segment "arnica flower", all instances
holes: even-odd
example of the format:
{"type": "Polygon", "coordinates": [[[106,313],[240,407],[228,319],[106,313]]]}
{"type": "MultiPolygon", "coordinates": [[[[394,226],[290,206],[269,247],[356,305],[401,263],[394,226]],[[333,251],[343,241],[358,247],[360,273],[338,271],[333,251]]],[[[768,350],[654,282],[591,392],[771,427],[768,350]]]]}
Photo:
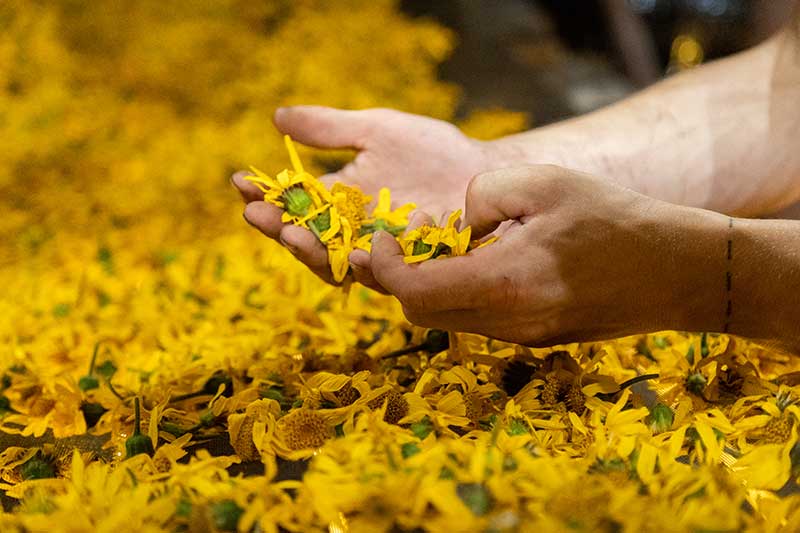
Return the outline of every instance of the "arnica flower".
{"type": "Polygon", "coordinates": [[[332,203],[341,218],[346,219],[353,234],[358,234],[366,218],[366,214],[365,207],[371,202],[372,198],[364,193],[358,188],[345,185],[341,183],[337,182],[331,188],[332,203]]]}
{"type": "Polygon", "coordinates": [[[333,429],[322,415],[312,409],[300,408],[292,411],[278,420],[276,433],[284,445],[292,451],[315,450],[323,446],[327,440],[333,437],[334,433],[333,429]]]}
{"type": "Polygon", "coordinates": [[[323,183],[304,169],[291,138],[287,135],[284,139],[293,168],[281,171],[273,178],[253,167],[254,175],[248,177],[264,194],[264,200],[283,209],[282,221],[309,229],[327,248],[329,262],[334,281],[342,283],[349,270],[348,256],[355,248],[370,249],[371,236],[375,231],[385,230],[397,235],[405,229],[409,212],[414,208],[413,204],[408,204],[392,211],[389,190],[384,188],[380,191],[378,204],[369,217],[365,209],[372,199],[357,187],[336,183],[328,190],[323,183]]]}
{"type": "Polygon", "coordinates": [[[362,371],[350,376],[320,371],[307,380],[302,388],[300,396],[304,401],[304,406],[318,406],[323,402],[336,407],[342,407],[352,405],[364,394],[369,394],[370,388],[366,381],[371,373],[367,371],[362,371]]]}
{"type": "Polygon", "coordinates": [[[261,452],[254,439],[254,430],[258,425],[262,430],[262,435],[265,428],[265,422],[271,414],[277,414],[279,407],[275,401],[255,401],[249,404],[244,413],[233,413],[228,416],[228,430],[231,446],[242,461],[255,461],[261,459],[261,452]]]}
{"type": "Polygon", "coordinates": [[[287,134],[284,138],[286,147],[289,153],[293,170],[284,169],[273,178],[253,167],[254,175],[246,178],[253,183],[264,193],[264,200],[284,209],[282,220],[286,223],[291,222],[307,227],[309,214],[318,214],[331,204],[331,195],[321,182],[305,170],[300,160],[291,138],[287,134]]]}
{"type": "MultiPolygon", "coordinates": [[[[360,237],[369,236],[377,231],[385,231],[397,237],[406,229],[409,214],[416,206],[412,203],[406,204],[394,210],[391,209],[391,194],[389,189],[384,187],[379,190],[378,201],[369,219],[365,220],[360,228],[360,237]]],[[[364,242],[370,242],[371,238],[364,242]]]]}
{"type": "Polygon", "coordinates": [[[472,228],[468,227],[459,232],[455,226],[461,215],[461,209],[450,214],[444,227],[425,225],[408,232],[398,239],[405,255],[404,259],[405,263],[416,263],[444,256],[454,256],[465,255],[469,249],[471,232],[472,228]]]}
{"type": "MultiPolygon", "coordinates": [[[[323,101],[336,107],[390,106],[443,118],[452,117],[456,92],[434,76],[451,43],[446,31],[431,22],[399,14],[396,0],[369,0],[281,2],[172,2],[165,11],[156,0],[101,2],[4,0],[0,5],[0,109],[2,138],[15,139],[0,154],[0,280],[0,443],[0,489],[5,495],[1,532],[70,531],[510,531],[800,531],[799,451],[800,358],[727,335],[667,332],[548,348],[528,348],[464,333],[436,334],[408,326],[398,301],[363,290],[342,291],[319,281],[275,242],[254,246],[245,226],[231,225],[240,202],[220,192],[219,178],[231,161],[289,152],[287,171],[253,176],[268,200],[286,212],[284,221],[309,229],[325,245],[335,279],[346,280],[350,250],[369,247],[375,230],[404,233],[411,204],[392,210],[390,190],[360,191],[350,183],[325,187],[289,143],[271,143],[264,116],[283,102],[323,101]],[[142,403],[138,446],[145,451],[125,460],[125,443],[133,432],[134,396],[142,403]],[[173,73],[191,54],[193,63],[177,85],[173,73]],[[364,72],[346,84],[330,83],[344,72],[364,72]],[[632,378],[655,374],[660,378],[623,387],[632,378]],[[120,9],[131,23],[118,25],[120,9]],[[378,201],[370,213],[367,193],[378,201]]],[[[454,235],[440,235],[422,253],[445,257],[438,245],[454,235]]],[[[494,113],[479,126],[485,139],[498,122],[494,113]]]]}
{"type": "Polygon", "coordinates": [[[408,402],[401,393],[393,389],[391,389],[386,392],[367,402],[367,406],[374,410],[381,408],[385,408],[384,421],[392,424],[396,424],[408,414],[409,410],[409,406],[408,402]]]}

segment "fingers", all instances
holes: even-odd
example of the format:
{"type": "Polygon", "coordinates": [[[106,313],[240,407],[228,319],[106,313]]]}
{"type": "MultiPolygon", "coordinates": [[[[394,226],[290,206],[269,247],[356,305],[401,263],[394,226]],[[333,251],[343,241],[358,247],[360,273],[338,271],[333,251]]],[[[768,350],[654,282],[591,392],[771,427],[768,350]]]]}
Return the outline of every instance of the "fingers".
{"type": "Polygon", "coordinates": [[[368,111],[357,111],[343,110],[320,106],[291,106],[277,109],[274,115],[274,122],[278,130],[289,135],[298,142],[318,148],[348,148],[363,149],[365,138],[373,122],[369,120],[368,111]]]}
{"type": "Polygon", "coordinates": [[[469,185],[466,196],[465,223],[471,226],[473,237],[480,238],[496,229],[502,221],[519,219],[537,213],[558,202],[562,191],[562,178],[571,171],[552,165],[538,165],[534,166],[508,168],[479,174],[473,178],[469,185]]]}
{"type": "MultiPolygon", "coordinates": [[[[380,292],[388,295],[388,291],[378,283],[372,272],[371,261],[371,257],[369,253],[363,250],[354,250],[349,257],[349,261],[355,280],[361,284],[380,292]]],[[[409,223],[407,227],[407,231],[412,230],[424,225],[430,225],[432,222],[432,217],[421,211],[416,211],[411,215],[409,223]]]]}
{"type": "Polygon", "coordinates": [[[246,177],[252,175],[249,171],[242,170],[233,174],[230,179],[232,185],[238,189],[244,202],[247,203],[255,201],[263,200],[264,194],[251,182],[246,179],[246,177]]]}
{"type": "Polygon", "coordinates": [[[327,249],[317,238],[314,234],[301,227],[287,224],[280,230],[279,237],[280,242],[299,260],[322,279],[330,283],[333,281],[328,258],[327,249]]]}
{"type": "Polygon", "coordinates": [[[521,187],[530,176],[530,171],[526,168],[513,168],[483,173],[474,177],[468,186],[465,204],[465,222],[472,227],[472,234],[474,238],[479,238],[495,230],[502,221],[519,218],[525,213],[525,200],[521,187]]]}
{"type": "Polygon", "coordinates": [[[429,261],[414,265],[405,264],[400,246],[392,236],[384,232],[377,232],[373,238],[371,260],[372,273],[376,281],[399,300],[410,313],[418,315],[453,309],[469,309],[485,307],[490,300],[505,299],[510,302],[506,296],[510,291],[510,283],[497,266],[503,264],[498,251],[500,246],[488,247],[473,251],[469,255],[429,261]]]}
{"type": "Polygon", "coordinates": [[[309,230],[289,224],[284,224],[281,220],[282,210],[276,206],[262,201],[249,202],[245,208],[244,217],[247,222],[268,237],[280,241],[294,256],[325,281],[332,282],[332,277],[328,262],[327,249],[309,230]]]}
{"type": "Polygon", "coordinates": [[[364,250],[359,249],[350,253],[349,260],[352,273],[355,280],[365,286],[384,294],[388,294],[386,290],[377,282],[372,274],[370,254],[364,250]]]}
{"type": "Polygon", "coordinates": [[[406,232],[411,231],[425,225],[432,225],[433,221],[432,217],[426,213],[422,211],[417,210],[412,213],[409,219],[409,222],[406,228],[406,232]]]}
{"type": "Polygon", "coordinates": [[[252,201],[246,205],[244,212],[244,218],[250,225],[256,228],[268,237],[277,240],[285,224],[280,220],[283,212],[279,207],[263,201],[252,201]]]}
{"type": "Polygon", "coordinates": [[[371,265],[373,275],[380,285],[386,289],[391,293],[397,295],[402,283],[402,278],[397,276],[405,274],[403,267],[407,266],[403,260],[403,252],[399,244],[391,234],[383,231],[379,231],[374,234],[372,240],[371,265]]]}

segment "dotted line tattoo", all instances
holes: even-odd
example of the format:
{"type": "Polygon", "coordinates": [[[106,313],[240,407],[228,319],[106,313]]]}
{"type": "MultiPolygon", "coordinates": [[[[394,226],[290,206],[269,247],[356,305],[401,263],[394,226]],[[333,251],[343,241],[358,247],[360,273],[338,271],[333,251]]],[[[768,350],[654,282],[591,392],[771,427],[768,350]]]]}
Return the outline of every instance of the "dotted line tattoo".
{"type": "Polygon", "coordinates": [[[733,256],[733,218],[729,216],[729,229],[727,243],[726,270],[726,297],[727,301],[725,315],[725,320],[723,330],[724,333],[729,333],[732,314],[732,277],[731,268],[733,256]]]}

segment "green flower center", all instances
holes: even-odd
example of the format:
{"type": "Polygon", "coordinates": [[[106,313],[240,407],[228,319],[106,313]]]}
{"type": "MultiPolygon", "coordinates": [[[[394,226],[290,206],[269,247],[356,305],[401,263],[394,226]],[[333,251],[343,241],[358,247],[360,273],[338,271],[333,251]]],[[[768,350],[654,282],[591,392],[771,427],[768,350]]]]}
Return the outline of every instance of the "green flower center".
{"type": "Polygon", "coordinates": [[[298,185],[285,190],[281,198],[288,213],[293,216],[304,216],[308,214],[308,212],[312,205],[312,200],[310,196],[302,186],[298,185]]]}

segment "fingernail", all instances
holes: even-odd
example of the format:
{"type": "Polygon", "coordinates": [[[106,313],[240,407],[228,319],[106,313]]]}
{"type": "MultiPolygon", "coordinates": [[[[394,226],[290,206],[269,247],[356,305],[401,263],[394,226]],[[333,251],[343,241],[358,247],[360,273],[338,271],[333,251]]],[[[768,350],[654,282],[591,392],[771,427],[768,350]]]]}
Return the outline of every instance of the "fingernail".
{"type": "Polygon", "coordinates": [[[253,224],[248,218],[245,211],[242,215],[244,219],[249,225],[253,226],[253,224]]]}
{"type": "Polygon", "coordinates": [[[249,173],[245,174],[239,173],[230,176],[229,180],[230,184],[240,192],[242,192],[243,187],[247,185],[246,177],[253,175],[249,173]]]}
{"type": "Polygon", "coordinates": [[[348,259],[350,264],[359,268],[363,270],[369,268],[370,260],[369,253],[364,250],[355,250],[349,254],[348,259]]]}
{"type": "Polygon", "coordinates": [[[395,239],[388,232],[381,230],[374,233],[373,238],[373,246],[377,242],[381,246],[388,241],[386,239],[395,239]]]}
{"type": "Polygon", "coordinates": [[[297,255],[298,251],[297,247],[289,243],[282,237],[280,237],[280,241],[283,246],[290,251],[293,255],[297,255]]]}

